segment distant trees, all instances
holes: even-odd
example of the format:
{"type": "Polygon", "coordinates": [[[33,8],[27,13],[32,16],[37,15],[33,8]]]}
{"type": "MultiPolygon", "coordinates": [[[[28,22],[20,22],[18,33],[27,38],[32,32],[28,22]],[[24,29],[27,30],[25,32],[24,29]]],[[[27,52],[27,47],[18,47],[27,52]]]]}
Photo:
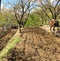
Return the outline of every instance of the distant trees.
{"type": "Polygon", "coordinates": [[[50,20],[51,18],[57,19],[58,15],[60,14],[60,0],[55,0],[51,2],[51,0],[39,0],[40,3],[38,4],[38,7],[40,7],[45,14],[50,20]],[[51,14],[49,15],[49,14],[51,14]],[[50,15],[52,15],[50,16],[50,15]]]}
{"type": "Polygon", "coordinates": [[[40,26],[41,25],[41,21],[40,16],[36,14],[34,13],[35,12],[31,13],[25,26],[40,26]]]}
{"type": "Polygon", "coordinates": [[[46,15],[43,10],[44,9],[38,8],[40,9],[36,9],[34,13],[38,15],[39,15],[41,23],[44,24],[46,24],[47,19],[48,21],[48,16],[46,16],[46,15]]]}
{"type": "MultiPolygon", "coordinates": [[[[60,17],[60,0],[52,0],[54,1],[48,0],[6,0],[8,1],[8,5],[9,3],[10,5],[13,9],[13,11],[11,12],[14,16],[15,17],[14,20],[17,21],[18,25],[19,23],[20,33],[21,31],[21,27],[24,27],[27,22],[27,21],[29,17],[30,13],[34,13],[35,15],[35,13],[39,15],[39,17],[42,22],[42,24],[47,22],[46,21],[53,18],[56,19],[60,17]],[[31,12],[32,10],[33,9],[36,8],[36,9],[32,11],[34,12],[31,12]],[[12,2],[11,3],[11,1],[12,1],[12,2]],[[37,10],[37,8],[38,8],[38,9],[37,10]]],[[[32,21],[33,21],[33,18],[30,17],[32,21]]],[[[36,20],[38,21],[38,17],[36,20]]],[[[7,6],[7,5],[6,4],[6,6],[7,6]]],[[[33,17],[33,16],[32,15],[32,17],[33,17]]],[[[35,20],[35,19],[34,18],[34,20],[35,20]]]]}
{"type": "Polygon", "coordinates": [[[14,14],[13,15],[9,9],[2,8],[2,10],[0,14],[0,26],[2,26],[6,24],[6,25],[9,24],[16,24],[16,23],[15,19],[14,14]]]}

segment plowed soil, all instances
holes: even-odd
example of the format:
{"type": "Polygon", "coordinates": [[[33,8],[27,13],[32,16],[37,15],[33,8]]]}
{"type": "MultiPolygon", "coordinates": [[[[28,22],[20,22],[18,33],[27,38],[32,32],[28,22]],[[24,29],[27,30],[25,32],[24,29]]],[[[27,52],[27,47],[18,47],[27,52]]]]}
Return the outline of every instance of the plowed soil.
{"type": "MultiPolygon", "coordinates": [[[[30,27],[28,28],[24,28],[26,29],[22,30],[22,35],[19,37],[22,38],[21,42],[18,43],[12,51],[10,51],[6,58],[5,57],[6,61],[59,61],[60,61],[60,41],[57,42],[57,41],[56,37],[52,34],[46,31],[41,28],[35,27],[34,28],[30,27]]],[[[2,60],[4,61],[5,61],[5,60],[2,60]]]]}

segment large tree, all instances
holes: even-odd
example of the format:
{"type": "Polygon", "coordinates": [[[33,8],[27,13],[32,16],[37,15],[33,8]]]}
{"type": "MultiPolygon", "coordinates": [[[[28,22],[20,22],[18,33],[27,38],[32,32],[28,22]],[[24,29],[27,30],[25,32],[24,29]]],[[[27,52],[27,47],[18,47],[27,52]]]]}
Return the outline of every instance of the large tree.
{"type": "Polygon", "coordinates": [[[36,7],[35,4],[36,0],[16,0],[18,1],[14,6],[14,10],[15,16],[20,28],[20,33],[21,31],[21,27],[24,27],[29,17],[30,11],[36,7]]]}
{"type": "Polygon", "coordinates": [[[6,7],[7,6],[9,7],[9,6],[13,8],[13,12],[15,16],[15,19],[19,25],[20,33],[21,31],[21,27],[24,27],[29,17],[29,15],[32,9],[36,8],[36,4],[35,6],[37,0],[7,0],[7,3],[4,3],[6,7]],[[9,5],[7,5],[7,4],[8,4],[9,5]]]}

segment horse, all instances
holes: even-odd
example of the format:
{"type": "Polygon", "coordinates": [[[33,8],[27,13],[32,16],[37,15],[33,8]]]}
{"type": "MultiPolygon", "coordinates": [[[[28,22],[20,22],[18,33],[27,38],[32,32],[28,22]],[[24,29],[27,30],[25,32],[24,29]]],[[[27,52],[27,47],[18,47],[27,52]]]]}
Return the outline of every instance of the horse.
{"type": "Polygon", "coordinates": [[[59,27],[59,21],[57,21],[54,19],[53,19],[49,21],[50,29],[50,31],[54,31],[55,32],[56,31],[55,27],[57,27],[57,31],[59,27]],[[52,28],[53,28],[53,29],[52,30],[52,28]]]}

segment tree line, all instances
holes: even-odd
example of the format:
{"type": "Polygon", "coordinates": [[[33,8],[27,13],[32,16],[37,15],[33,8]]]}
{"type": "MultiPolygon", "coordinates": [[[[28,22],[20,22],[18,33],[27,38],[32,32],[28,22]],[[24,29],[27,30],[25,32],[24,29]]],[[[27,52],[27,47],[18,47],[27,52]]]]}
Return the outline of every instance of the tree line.
{"type": "MultiPolygon", "coordinates": [[[[24,27],[26,24],[28,20],[32,13],[38,15],[39,16],[41,21],[42,21],[42,25],[44,21],[45,22],[48,20],[53,19],[51,18],[58,19],[59,19],[60,15],[60,0],[53,0],[51,3],[51,0],[14,0],[14,2],[8,0],[8,4],[11,5],[12,9],[13,7],[13,13],[15,18],[15,22],[16,20],[19,25],[20,31],[21,33],[21,27],[24,27]]],[[[33,20],[32,19],[32,21],[33,21],[33,20]]]]}

